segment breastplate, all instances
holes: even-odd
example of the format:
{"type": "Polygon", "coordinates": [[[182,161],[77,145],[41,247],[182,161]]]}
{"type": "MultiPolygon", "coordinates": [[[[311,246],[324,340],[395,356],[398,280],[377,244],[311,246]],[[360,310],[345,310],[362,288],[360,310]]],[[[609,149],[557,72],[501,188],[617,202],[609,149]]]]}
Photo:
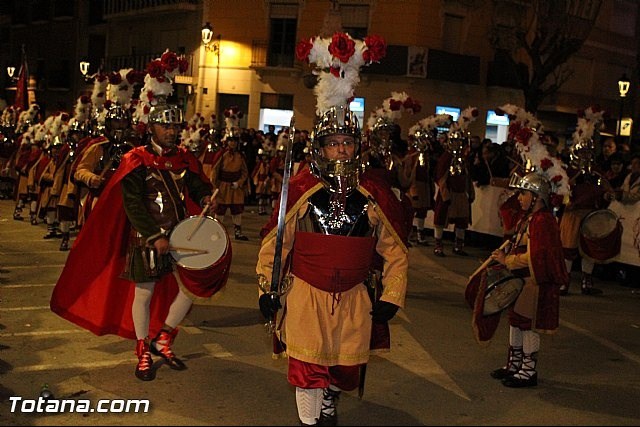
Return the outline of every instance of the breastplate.
{"type": "Polygon", "coordinates": [[[173,229],[178,222],[185,218],[185,210],[183,200],[184,178],[186,170],[178,173],[147,168],[144,189],[144,198],[145,204],[150,214],[159,226],[165,231],[169,231],[173,229]]]}
{"type": "Polygon", "coordinates": [[[306,230],[330,235],[353,236],[363,237],[372,235],[373,229],[369,223],[367,214],[368,202],[367,198],[356,190],[346,197],[340,194],[332,193],[323,188],[314,194],[309,199],[309,209],[307,215],[311,230],[306,230]]]}

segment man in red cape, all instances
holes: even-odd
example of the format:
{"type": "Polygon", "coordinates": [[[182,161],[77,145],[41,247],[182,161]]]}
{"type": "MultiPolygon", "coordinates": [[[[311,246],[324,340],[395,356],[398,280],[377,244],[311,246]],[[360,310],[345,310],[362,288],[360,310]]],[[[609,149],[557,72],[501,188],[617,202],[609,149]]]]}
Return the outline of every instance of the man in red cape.
{"type": "MultiPolygon", "coordinates": [[[[551,184],[547,178],[535,172],[526,175],[512,186],[520,190],[518,198],[525,215],[519,223],[510,249],[506,252],[500,249],[493,252],[491,258],[499,264],[506,267],[513,276],[524,278],[524,287],[513,304],[507,309],[510,327],[508,360],[506,366],[495,370],[491,374],[492,378],[500,379],[506,387],[528,387],[537,385],[536,363],[540,340],[538,333],[554,333],[559,325],[559,304],[560,286],[567,283],[569,278],[562,259],[562,248],[558,223],[549,208],[551,196],[551,184]]],[[[471,277],[465,292],[466,301],[473,310],[472,324],[476,340],[481,344],[489,342],[495,333],[501,316],[501,312],[485,315],[484,310],[487,287],[487,269],[482,269],[471,277]]]]}
{"type": "MultiPolygon", "coordinates": [[[[132,280],[124,275],[131,260],[131,217],[132,213],[126,210],[123,197],[128,197],[123,192],[124,182],[139,171],[149,171],[164,176],[168,173],[182,174],[185,170],[192,179],[201,183],[197,187],[186,185],[185,199],[189,198],[189,191],[194,190],[191,196],[202,204],[210,203],[211,186],[196,158],[184,148],[174,146],[159,153],[159,148],[153,137],[147,146],[137,147],[124,155],[119,167],[104,189],[92,213],[76,239],[61,275],[54,289],[50,304],[52,311],[64,318],[98,335],[115,334],[125,338],[137,339],[136,353],[140,359],[135,373],[141,380],[152,380],[155,376],[149,351],[162,356],[172,369],[184,369],[184,365],[173,354],[169,347],[177,331],[176,324],[170,332],[165,331],[170,306],[182,292],[190,297],[198,291],[198,283],[188,285],[184,279],[174,274],[161,274],[152,289],[149,303],[148,334],[156,337],[157,347],[150,349],[148,339],[141,339],[137,330],[132,309],[140,280],[132,280]]],[[[153,242],[164,239],[168,250],[168,240],[164,234],[147,238],[148,247],[159,247],[153,242]]],[[[153,132],[167,131],[169,123],[158,122],[149,126],[153,132]]],[[[218,288],[211,290],[207,296],[217,292],[226,282],[228,270],[218,288]]],[[[145,199],[147,194],[137,194],[138,199],[145,199]]],[[[186,215],[201,213],[192,211],[186,215]]]]}

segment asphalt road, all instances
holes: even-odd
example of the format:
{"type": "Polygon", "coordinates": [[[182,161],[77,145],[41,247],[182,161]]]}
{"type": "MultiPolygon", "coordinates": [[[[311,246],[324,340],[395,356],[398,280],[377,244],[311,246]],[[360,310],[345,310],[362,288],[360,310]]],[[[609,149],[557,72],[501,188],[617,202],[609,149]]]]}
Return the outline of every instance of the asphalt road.
{"type": "MultiPolygon", "coordinates": [[[[294,390],[286,382],[286,359],[273,359],[271,345],[258,309],[254,267],[258,249],[258,231],[265,219],[247,207],[243,228],[249,242],[233,241],[233,263],[227,288],[209,303],[194,305],[173,348],[188,365],[188,371],[173,371],[156,359],[157,380],[143,383],[134,377],[134,342],[114,336],[98,337],[49,312],[49,298],[68,254],[58,250],[59,240],[43,240],[47,227],[12,220],[13,202],[0,200],[0,424],[5,425],[298,425],[294,390]],[[80,407],[85,400],[94,408],[101,399],[111,399],[115,409],[130,399],[149,399],[149,412],[37,413],[37,399],[45,382],[56,398],[71,400],[80,407]]],[[[354,392],[343,393],[339,405],[340,425],[640,425],[640,294],[614,280],[614,269],[597,269],[596,285],[605,291],[600,297],[579,294],[579,273],[574,270],[571,294],[561,300],[561,328],[554,336],[542,336],[538,367],[539,386],[527,389],[507,389],[488,375],[490,371],[502,365],[506,358],[508,325],[504,318],[491,345],[482,348],[474,340],[471,328],[471,313],[462,297],[467,277],[488,256],[496,241],[472,235],[469,258],[451,255],[451,242],[447,241],[447,258],[435,258],[431,247],[410,248],[409,289],[405,308],[391,321],[392,351],[372,357],[368,366],[366,390],[361,400],[354,392]]],[[[232,237],[232,225],[228,216],[225,222],[232,237]]],[[[109,224],[105,224],[105,239],[109,238],[109,224]]]]}

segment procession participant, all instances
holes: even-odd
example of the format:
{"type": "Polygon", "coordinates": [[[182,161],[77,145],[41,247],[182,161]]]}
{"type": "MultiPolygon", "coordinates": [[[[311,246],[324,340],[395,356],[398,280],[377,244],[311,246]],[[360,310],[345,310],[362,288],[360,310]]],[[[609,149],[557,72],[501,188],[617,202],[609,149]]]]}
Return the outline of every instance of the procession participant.
{"type": "Polygon", "coordinates": [[[515,234],[511,240],[506,240],[477,271],[471,275],[465,291],[465,299],[473,311],[472,324],[475,338],[480,344],[489,342],[496,331],[502,312],[508,308],[509,332],[509,351],[506,365],[491,372],[492,377],[501,380],[506,387],[529,387],[537,385],[537,358],[540,341],[539,333],[555,333],[559,323],[559,288],[569,282],[569,277],[563,265],[559,226],[552,212],[569,192],[568,176],[560,161],[553,158],[541,141],[544,136],[542,127],[529,112],[509,104],[499,108],[510,116],[510,136],[524,163],[531,168],[522,176],[513,174],[508,187],[515,190],[521,207],[522,215],[516,226],[515,234]],[[513,279],[522,280],[522,287],[509,289],[513,279]],[[489,283],[490,279],[497,278],[495,282],[489,283]],[[500,285],[506,287],[493,289],[500,285]]]}
{"type": "Polygon", "coordinates": [[[271,198],[270,183],[270,160],[268,154],[263,148],[258,148],[258,161],[251,175],[254,184],[258,205],[258,215],[262,216],[264,215],[268,215],[267,211],[267,207],[270,203],[271,198]]]}
{"type": "Polygon", "coordinates": [[[463,256],[469,255],[464,251],[465,232],[471,221],[471,204],[475,198],[475,193],[468,169],[465,152],[469,144],[467,126],[478,117],[478,108],[469,107],[462,111],[457,122],[453,123],[450,128],[444,145],[445,151],[438,159],[434,173],[434,178],[437,188],[434,212],[434,233],[435,241],[434,254],[441,257],[445,256],[443,242],[444,228],[450,224],[454,224],[454,246],[453,253],[463,256]]]}
{"type": "MultiPolygon", "coordinates": [[[[60,316],[98,335],[113,334],[136,340],[136,353],[138,360],[134,375],[141,380],[148,381],[156,378],[151,353],[160,356],[171,369],[182,370],[187,367],[173,352],[171,347],[178,332],[178,327],[192,306],[192,293],[171,262],[168,233],[187,215],[184,199],[189,198],[202,207],[213,202],[210,196],[212,188],[197,159],[185,149],[177,146],[179,133],[183,123],[182,112],[177,106],[166,103],[166,96],[172,93],[172,79],[178,71],[186,70],[186,61],[167,51],[148,66],[149,77],[141,93],[141,100],[150,108],[146,120],[151,137],[147,145],[134,148],[125,154],[116,172],[107,184],[91,215],[75,241],[51,299],[51,309],[60,316]],[[105,222],[115,231],[110,239],[103,239],[105,222]]],[[[210,291],[210,297],[226,283],[226,279],[210,291]]]]}
{"type": "Polygon", "coordinates": [[[432,172],[435,167],[436,161],[435,154],[436,150],[434,146],[437,145],[438,127],[450,126],[452,118],[449,114],[435,114],[421,120],[409,129],[409,134],[413,139],[413,147],[419,155],[414,158],[414,179],[409,190],[409,194],[415,213],[413,220],[412,234],[415,234],[417,244],[428,247],[426,232],[424,225],[428,211],[434,209],[434,199],[435,185],[432,172]]]}
{"type": "Polygon", "coordinates": [[[553,192],[550,180],[541,173],[533,172],[521,178],[515,174],[509,187],[520,190],[518,198],[525,215],[519,223],[513,241],[508,250],[496,250],[492,252],[491,258],[507,268],[513,274],[524,279],[524,287],[508,311],[509,326],[509,347],[507,365],[491,372],[491,377],[501,380],[504,386],[516,388],[536,386],[538,377],[537,372],[537,364],[540,341],[539,333],[555,333],[559,324],[559,292],[560,286],[569,282],[569,277],[561,260],[562,249],[558,224],[551,210],[551,196],[553,192]]]}
{"type": "MultiPolygon", "coordinates": [[[[594,162],[595,156],[595,144],[593,138],[594,133],[603,121],[604,111],[596,107],[591,107],[579,112],[576,130],[572,136],[573,142],[570,148],[571,166],[568,173],[570,177],[571,195],[560,220],[560,229],[566,269],[570,274],[575,260],[581,257],[581,292],[585,295],[597,295],[602,294],[602,290],[594,287],[592,275],[595,264],[600,261],[593,259],[581,250],[580,238],[582,221],[588,215],[597,210],[606,208],[609,202],[607,194],[612,191],[609,184],[596,169],[594,162]]],[[[561,290],[561,295],[567,295],[569,291],[569,282],[561,290]]]]}
{"type": "Polygon", "coordinates": [[[294,176],[289,183],[283,223],[275,225],[280,214],[278,207],[262,231],[263,236],[256,269],[261,290],[260,309],[268,321],[273,322],[280,306],[280,290],[271,289],[268,283],[280,283],[282,277],[290,284],[284,297],[282,317],[277,323],[276,332],[288,354],[288,382],[294,386],[299,419],[303,425],[337,425],[337,402],[342,390],[353,390],[363,385],[362,371],[369,359],[373,324],[386,324],[404,304],[407,282],[408,257],[399,201],[385,181],[360,173],[361,133],[357,118],[348,105],[361,65],[379,60],[384,54],[384,41],[378,36],[367,36],[364,42],[352,39],[347,33],[336,33],[329,39],[315,38],[299,43],[297,51],[299,60],[309,60],[309,53],[314,44],[329,44],[327,55],[336,54],[344,46],[347,50],[336,63],[337,73],[319,71],[319,81],[316,91],[318,99],[316,111],[317,117],[312,136],[312,158],[311,171],[304,171],[294,176]],[[372,303],[365,282],[372,266],[374,252],[384,259],[381,297],[372,303]],[[289,268],[284,271],[273,271],[276,258],[289,268]],[[278,235],[283,237],[281,253],[277,253],[278,235]]]}
{"type": "MultiPolygon", "coordinates": [[[[270,161],[270,172],[271,180],[270,178],[271,207],[273,211],[275,209],[280,198],[280,194],[282,185],[282,180],[284,175],[285,161],[285,143],[279,136],[277,146],[274,147],[273,155],[270,161]]],[[[281,131],[278,135],[282,135],[285,133],[281,131]]],[[[268,150],[268,146],[263,149],[268,150]]]]}
{"type": "Polygon", "coordinates": [[[101,192],[110,178],[118,167],[122,155],[134,147],[126,139],[131,123],[131,116],[129,105],[134,90],[133,85],[138,80],[136,72],[131,69],[123,69],[118,72],[111,73],[107,75],[109,99],[104,105],[104,110],[99,115],[98,122],[104,122],[103,134],[90,141],[83,151],[82,157],[78,162],[74,177],[76,181],[88,186],[89,192],[84,202],[83,211],[83,222],[87,219],[101,192]]]}
{"type": "Polygon", "coordinates": [[[369,140],[367,166],[371,173],[380,174],[381,178],[388,181],[402,204],[405,218],[405,225],[410,233],[412,226],[414,211],[411,201],[407,194],[415,177],[413,167],[413,161],[414,155],[408,155],[408,146],[407,141],[401,138],[401,129],[397,122],[401,117],[403,112],[416,113],[421,110],[421,104],[405,92],[392,92],[390,97],[384,100],[381,107],[372,112],[368,120],[369,140]]]}
{"type": "Polygon", "coordinates": [[[62,237],[58,232],[57,226],[59,223],[58,214],[58,203],[65,184],[70,156],[70,148],[66,141],[66,135],[69,117],[67,113],[58,113],[55,117],[49,132],[51,139],[49,147],[51,161],[49,162],[42,175],[40,180],[41,188],[39,212],[39,217],[45,220],[47,227],[47,234],[42,238],[47,239],[62,237]]]}
{"type": "Polygon", "coordinates": [[[222,222],[227,211],[230,211],[234,230],[234,240],[247,241],[248,239],[242,232],[242,215],[244,211],[245,199],[248,192],[248,180],[249,174],[244,156],[238,149],[239,139],[238,121],[244,114],[236,107],[231,107],[225,111],[226,128],[224,140],[227,147],[216,162],[212,174],[213,186],[219,190],[216,199],[217,207],[215,211],[215,218],[222,222]]]}
{"type": "Polygon", "coordinates": [[[70,237],[71,225],[75,223],[77,229],[77,223],[80,199],[81,198],[80,189],[73,178],[74,168],[86,145],[91,139],[89,136],[89,117],[91,105],[89,97],[83,95],[78,98],[75,108],[74,117],[70,119],[67,134],[67,143],[70,149],[69,153],[70,157],[64,172],[63,185],[57,207],[57,212],[62,238],[59,249],[61,251],[67,251],[70,247],[70,237]]]}
{"type": "Polygon", "coordinates": [[[23,220],[22,213],[24,207],[28,205],[31,209],[31,203],[28,185],[29,172],[41,156],[41,149],[35,142],[35,135],[36,129],[42,125],[37,122],[37,117],[39,113],[39,106],[36,104],[31,104],[28,110],[20,112],[16,129],[16,142],[19,146],[14,165],[17,175],[16,204],[13,215],[14,220],[23,220]]]}
{"type": "Polygon", "coordinates": [[[38,211],[41,191],[44,187],[41,182],[42,175],[51,161],[51,156],[47,149],[50,142],[50,135],[48,135],[48,130],[53,120],[52,116],[44,122],[35,126],[34,139],[40,153],[38,158],[28,172],[27,179],[27,185],[28,197],[30,201],[30,221],[31,225],[38,225],[38,211]]]}
{"type": "Polygon", "coordinates": [[[10,105],[4,108],[0,120],[0,200],[13,198],[17,176],[13,167],[16,159],[16,154],[18,150],[18,145],[15,140],[16,139],[15,128],[19,110],[10,105]]]}

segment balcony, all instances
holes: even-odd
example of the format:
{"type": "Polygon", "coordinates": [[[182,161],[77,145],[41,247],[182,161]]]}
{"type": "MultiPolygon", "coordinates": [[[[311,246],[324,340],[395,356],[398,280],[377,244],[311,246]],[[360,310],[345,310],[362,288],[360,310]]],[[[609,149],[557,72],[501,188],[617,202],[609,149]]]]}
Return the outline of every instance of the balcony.
{"type": "Polygon", "coordinates": [[[269,53],[269,45],[268,41],[260,40],[254,40],[252,44],[252,58],[250,68],[254,69],[261,77],[268,75],[276,75],[289,74],[293,77],[299,77],[302,73],[301,64],[293,59],[296,55],[276,52],[274,53],[269,53]]]}
{"type": "Polygon", "coordinates": [[[198,6],[199,0],[105,0],[104,5],[104,19],[107,20],[115,18],[133,17],[137,17],[149,14],[187,12],[195,12],[198,6]]]}

